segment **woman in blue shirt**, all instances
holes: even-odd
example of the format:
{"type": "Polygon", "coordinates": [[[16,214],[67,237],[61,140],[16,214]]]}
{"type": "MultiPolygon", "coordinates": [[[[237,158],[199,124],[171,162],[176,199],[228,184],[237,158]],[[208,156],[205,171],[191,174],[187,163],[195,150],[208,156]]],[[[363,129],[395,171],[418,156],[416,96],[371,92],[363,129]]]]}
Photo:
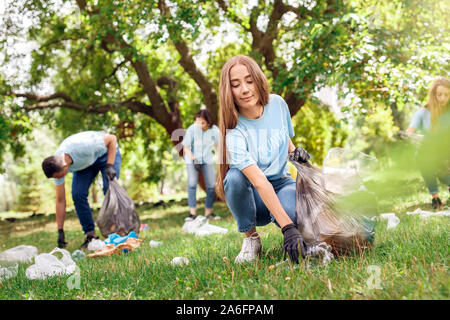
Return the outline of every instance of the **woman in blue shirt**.
{"type": "MultiPolygon", "coordinates": [[[[406,132],[413,133],[417,131],[427,134],[437,126],[441,119],[450,112],[450,80],[442,77],[439,77],[433,82],[426,105],[418,110],[415,114],[406,132]]],[[[437,179],[448,186],[450,192],[450,178],[448,168],[442,172],[436,169],[433,164],[428,163],[420,167],[421,173],[428,190],[432,197],[432,207],[438,210],[442,209],[443,205],[438,192],[438,188],[437,179]]]]}
{"type": "Polygon", "coordinates": [[[241,250],[234,262],[238,263],[254,261],[261,252],[261,241],[255,226],[263,226],[274,221],[282,230],[284,237],[283,251],[287,252],[292,262],[298,262],[299,252],[303,257],[307,251],[302,238],[295,224],[296,183],[288,173],[287,162],[288,152],[302,151],[305,158],[310,156],[302,149],[296,149],[290,138],[294,136],[289,110],[285,101],[278,95],[270,94],[266,77],[256,62],[248,56],[238,55],[226,62],[222,69],[219,87],[220,103],[220,124],[221,136],[218,187],[219,196],[225,199],[237,223],[238,231],[245,234],[241,250]]]}
{"type": "Polygon", "coordinates": [[[216,180],[215,165],[213,150],[218,144],[220,132],[217,126],[213,124],[211,112],[205,109],[197,112],[195,116],[195,122],[187,129],[186,134],[182,142],[188,177],[188,203],[190,210],[190,215],[184,220],[189,221],[195,220],[196,214],[196,192],[198,181],[198,174],[200,170],[202,171],[206,187],[205,211],[205,215],[208,219],[212,219],[216,220],[221,218],[213,213],[213,204],[216,196],[215,191],[216,180]]]}

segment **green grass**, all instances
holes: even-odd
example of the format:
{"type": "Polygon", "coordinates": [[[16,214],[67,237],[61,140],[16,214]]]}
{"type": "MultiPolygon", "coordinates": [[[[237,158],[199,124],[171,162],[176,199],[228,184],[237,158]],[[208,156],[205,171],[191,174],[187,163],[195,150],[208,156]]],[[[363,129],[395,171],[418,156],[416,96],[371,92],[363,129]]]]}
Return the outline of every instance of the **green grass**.
{"type": "MultiPolygon", "coordinates": [[[[66,283],[71,276],[58,276],[42,280],[28,280],[25,275],[27,264],[19,265],[18,276],[0,282],[0,299],[448,299],[450,281],[447,264],[449,255],[449,227],[450,221],[448,217],[432,217],[424,221],[417,216],[406,215],[406,211],[411,211],[418,207],[429,209],[429,196],[423,191],[416,194],[381,202],[381,212],[396,212],[402,221],[395,230],[386,230],[386,222],[379,222],[376,227],[376,238],[373,248],[361,254],[339,258],[324,266],[313,260],[296,267],[286,263],[276,267],[281,260],[282,233],[272,224],[259,229],[262,238],[263,252],[258,262],[245,265],[235,265],[233,261],[240,249],[243,237],[237,232],[233,217],[224,203],[215,203],[215,213],[222,216],[222,220],[212,223],[228,229],[228,234],[199,237],[182,232],[181,228],[189,209],[185,203],[177,203],[164,207],[149,208],[144,206],[138,209],[142,222],[149,224],[149,230],[141,234],[142,245],[129,254],[93,259],[85,259],[77,263],[80,269],[80,288],[70,290],[66,283]],[[374,274],[367,272],[370,265],[378,268],[380,289],[370,289],[367,283],[374,274]],[[191,263],[187,266],[171,266],[170,261],[177,256],[187,257],[191,263]],[[163,246],[150,248],[149,240],[163,241],[163,246]]],[[[50,252],[56,245],[56,229],[54,216],[39,216],[18,220],[14,222],[0,221],[0,251],[22,244],[35,245],[41,252],[50,252]]],[[[77,217],[72,213],[67,216],[65,228],[69,251],[73,252],[84,240],[77,217]]],[[[199,207],[199,214],[204,214],[203,208],[199,207]]],[[[441,196],[446,199],[446,193],[441,196]]]]}

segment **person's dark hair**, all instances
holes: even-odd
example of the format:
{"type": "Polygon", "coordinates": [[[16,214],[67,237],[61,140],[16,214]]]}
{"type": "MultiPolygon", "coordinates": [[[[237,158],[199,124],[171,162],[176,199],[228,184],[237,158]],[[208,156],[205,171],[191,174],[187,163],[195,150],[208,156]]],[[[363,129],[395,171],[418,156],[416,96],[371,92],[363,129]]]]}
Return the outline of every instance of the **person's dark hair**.
{"type": "Polygon", "coordinates": [[[199,110],[195,115],[194,119],[201,118],[203,118],[207,123],[209,128],[211,128],[213,125],[214,124],[211,112],[210,111],[206,109],[201,109],[203,110],[199,110]]]}
{"type": "Polygon", "coordinates": [[[43,162],[42,163],[42,168],[47,178],[51,178],[55,173],[59,172],[63,169],[63,165],[61,160],[54,156],[50,156],[50,157],[45,158],[43,162]]]}

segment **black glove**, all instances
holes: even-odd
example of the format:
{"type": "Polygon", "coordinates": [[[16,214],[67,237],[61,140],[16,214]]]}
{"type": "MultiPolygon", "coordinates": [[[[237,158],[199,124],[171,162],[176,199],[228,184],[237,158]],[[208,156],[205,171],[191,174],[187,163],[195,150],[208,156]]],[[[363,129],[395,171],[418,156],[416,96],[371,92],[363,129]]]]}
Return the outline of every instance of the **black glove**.
{"type": "Polygon", "coordinates": [[[305,258],[306,251],[307,249],[302,237],[300,233],[294,224],[289,224],[282,228],[282,232],[284,236],[284,241],[282,251],[284,254],[284,259],[287,252],[292,262],[299,263],[298,259],[299,255],[299,250],[302,258],[305,258]]]}
{"type": "Polygon", "coordinates": [[[194,164],[194,168],[198,171],[200,172],[201,168],[201,164],[200,164],[196,163],[198,164],[194,164]]]}
{"type": "Polygon", "coordinates": [[[301,148],[296,148],[293,152],[289,153],[289,158],[293,161],[295,161],[301,163],[305,163],[310,159],[310,155],[305,149],[301,148]]]}
{"type": "Polygon", "coordinates": [[[107,164],[106,166],[105,173],[109,180],[113,180],[116,176],[116,171],[114,169],[113,164],[107,164]]]}
{"type": "Polygon", "coordinates": [[[65,237],[63,229],[59,229],[58,232],[58,241],[57,239],[58,247],[61,248],[65,248],[67,243],[66,241],[65,243],[65,237]]]}

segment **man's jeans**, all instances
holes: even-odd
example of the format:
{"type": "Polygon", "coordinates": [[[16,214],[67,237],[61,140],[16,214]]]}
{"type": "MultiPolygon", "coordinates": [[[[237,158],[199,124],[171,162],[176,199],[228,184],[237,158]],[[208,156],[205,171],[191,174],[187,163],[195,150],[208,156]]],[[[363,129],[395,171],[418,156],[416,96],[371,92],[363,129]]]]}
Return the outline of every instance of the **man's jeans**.
{"type": "MultiPolygon", "coordinates": [[[[99,158],[90,166],[82,170],[73,173],[72,190],[72,198],[75,206],[76,212],[83,230],[85,234],[91,233],[95,230],[95,226],[91,209],[88,202],[88,198],[89,188],[100,170],[103,181],[103,193],[105,194],[109,187],[109,183],[105,173],[107,158],[107,153],[99,158]]],[[[119,178],[121,163],[121,154],[118,148],[117,150],[114,165],[114,169],[116,173],[117,180],[119,178]]]]}
{"type": "MultiPolygon", "coordinates": [[[[201,164],[201,168],[203,175],[205,183],[206,188],[206,192],[205,209],[212,209],[215,198],[216,197],[215,190],[216,181],[215,166],[214,164],[201,164]]],[[[198,172],[195,168],[193,164],[188,163],[186,164],[188,179],[188,204],[189,208],[196,208],[197,203],[196,198],[196,192],[198,181],[198,172]]]]}
{"type": "MultiPolygon", "coordinates": [[[[273,222],[279,226],[275,219],[265,205],[257,191],[243,173],[235,167],[228,170],[224,180],[224,189],[226,202],[232,213],[237,223],[238,232],[247,232],[256,226],[263,226],[273,222]]],[[[291,176],[270,181],[282,206],[295,225],[296,223],[296,182],[291,176]]]]}

